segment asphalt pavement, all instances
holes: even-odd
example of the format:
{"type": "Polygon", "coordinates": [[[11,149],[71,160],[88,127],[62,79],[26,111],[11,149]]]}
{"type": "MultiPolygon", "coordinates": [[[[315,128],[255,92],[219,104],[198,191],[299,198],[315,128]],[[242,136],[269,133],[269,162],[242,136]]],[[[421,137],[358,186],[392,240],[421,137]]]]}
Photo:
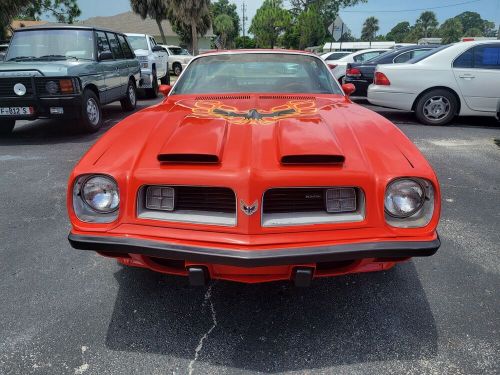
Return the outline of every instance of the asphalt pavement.
{"type": "MultiPolygon", "coordinates": [[[[0,374],[240,374],[244,373],[347,374],[495,374],[500,372],[500,147],[494,140],[500,138],[500,124],[492,119],[464,118],[447,127],[417,125],[412,114],[371,107],[395,122],[422,151],[434,167],[440,179],[443,196],[443,210],[439,231],[443,245],[434,257],[414,259],[389,271],[316,280],[309,289],[297,289],[284,282],[250,285],[218,281],[205,288],[190,288],[185,278],[162,275],[146,270],[123,267],[112,260],[70,248],[66,237],[70,228],[65,207],[67,178],[73,166],[93,143],[124,116],[118,104],[105,106],[106,127],[97,134],[83,135],[73,131],[71,123],[44,121],[19,124],[11,137],[0,140],[0,374]]],[[[139,101],[140,108],[157,101],[139,101]]]]}

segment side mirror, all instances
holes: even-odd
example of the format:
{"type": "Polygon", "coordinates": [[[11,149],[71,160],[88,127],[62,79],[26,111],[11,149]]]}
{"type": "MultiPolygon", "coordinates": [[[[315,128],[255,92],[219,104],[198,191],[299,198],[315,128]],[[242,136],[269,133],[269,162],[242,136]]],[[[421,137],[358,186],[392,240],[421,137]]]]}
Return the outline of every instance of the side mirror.
{"type": "Polygon", "coordinates": [[[113,58],[113,55],[111,51],[104,51],[100,53],[99,54],[99,61],[110,60],[114,59],[113,58]]]}
{"type": "Polygon", "coordinates": [[[172,86],[168,85],[163,85],[163,84],[159,86],[159,92],[166,97],[168,95],[172,88],[172,86]]]}
{"type": "Polygon", "coordinates": [[[153,47],[152,50],[154,52],[164,52],[165,50],[164,48],[158,45],[157,45],[153,47]]]}
{"type": "Polygon", "coordinates": [[[343,84],[342,87],[343,90],[347,97],[354,93],[356,89],[355,85],[351,83],[346,83],[348,84],[343,84]]]}

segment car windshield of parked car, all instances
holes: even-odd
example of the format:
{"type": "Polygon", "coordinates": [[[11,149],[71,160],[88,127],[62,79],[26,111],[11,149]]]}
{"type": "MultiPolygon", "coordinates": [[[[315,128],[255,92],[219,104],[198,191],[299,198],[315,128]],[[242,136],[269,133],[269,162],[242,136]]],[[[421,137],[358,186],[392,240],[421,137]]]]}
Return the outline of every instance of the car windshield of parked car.
{"type": "Polygon", "coordinates": [[[145,36],[139,36],[127,35],[127,38],[133,50],[146,50],[150,49],[148,47],[147,40],[145,36]]]}
{"type": "Polygon", "coordinates": [[[21,61],[40,60],[44,61],[74,59],[94,60],[95,56],[93,38],[93,33],[91,30],[67,29],[38,29],[26,31],[16,32],[11,41],[5,61],[21,61]]]}
{"type": "Polygon", "coordinates": [[[449,45],[444,45],[440,47],[432,49],[411,59],[406,62],[408,64],[413,64],[423,60],[434,54],[439,52],[449,47],[452,44],[447,44],[449,45]]]}
{"type": "Polygon", "coordinates": [[[218,54],[199,57],[193,60],[174,87],[171,94],[229,93],[294,93],[343,94],[338,84],[322,60],[318,57],[306,55],[286,53],[234,53],[229,54],[218,54]]]}
{"type": "Polygon", "coordinates": [[[189,54],[185,49],[178,47],[168,47],[169,50],[172,55],[189,55],[189,54]]]}

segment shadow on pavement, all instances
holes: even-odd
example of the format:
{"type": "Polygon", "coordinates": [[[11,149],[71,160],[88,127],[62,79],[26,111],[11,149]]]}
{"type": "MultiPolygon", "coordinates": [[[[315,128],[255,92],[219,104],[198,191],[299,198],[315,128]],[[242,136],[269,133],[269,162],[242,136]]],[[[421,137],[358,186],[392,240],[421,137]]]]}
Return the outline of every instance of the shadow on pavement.
{"type": "MultiPolygon", "coordinates": [[[[309,289],[295,289],[287,283],[273,283],[254,285],[220,282],[213,284],[211,298],[216,314],[217,325],[206,339],[198,361],[218,366],[265,372],[274,372],[324,368],[337,365],[392,360],[431,359],[437,354],[437,332],[434,319],[414,265],[410,262],[399,266],[389,272],[354,275],[329,279],[317,279],[309,289]]],[[[114,274],[120,286],[106,339],[106,346],[112,350],[163,354],[191,360],[200,339],[213,324],[209,301],[203,301],[206,290],[188,287],[186,279],[156,274],[146,270],[125,268],[114,274]]]]}

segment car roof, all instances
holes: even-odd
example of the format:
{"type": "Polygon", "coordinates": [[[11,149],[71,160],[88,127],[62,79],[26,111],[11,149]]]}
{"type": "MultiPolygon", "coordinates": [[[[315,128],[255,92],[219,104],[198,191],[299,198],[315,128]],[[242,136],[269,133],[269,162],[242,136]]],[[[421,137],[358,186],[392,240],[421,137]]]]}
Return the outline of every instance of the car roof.
{"type": "Polygon", "coordinates": [[[60,29],[88,30],[94,30],[99,31],[110,32],[123,35],[124,33],[105,28],[84,25],[64,24],[60,24],[40,25],[35,26],[31,26],[19,28],[14,30],[15,33],[20,32],[34,30],[60,29]]]}
{"type": "Polygon", "coordinates": [[[125,33],[125,35],[130,36],[142,36],[147,37],[145,36],[150,36],[149,34],[137,33],[125,33]]]}

